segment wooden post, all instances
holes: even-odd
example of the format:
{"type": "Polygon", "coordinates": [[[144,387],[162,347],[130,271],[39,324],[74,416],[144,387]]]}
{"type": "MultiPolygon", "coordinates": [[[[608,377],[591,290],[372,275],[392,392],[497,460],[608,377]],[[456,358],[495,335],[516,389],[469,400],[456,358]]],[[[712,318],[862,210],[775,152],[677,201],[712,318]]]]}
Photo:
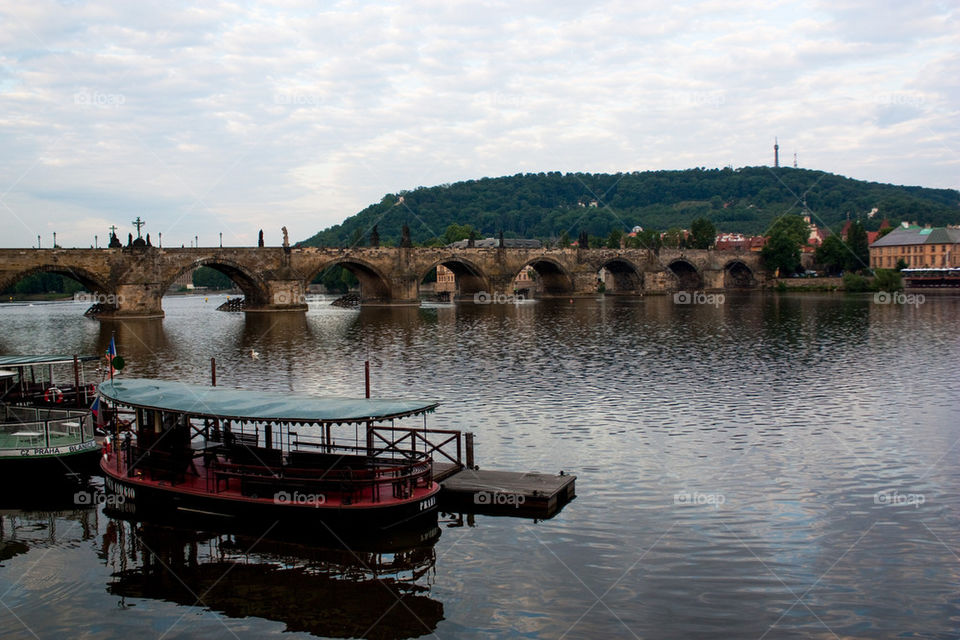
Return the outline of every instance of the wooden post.
{"type": "Polygon", "coordinates": [[[370,397],[370,365],[369,361],[365,361],[365,396],[368,400],[370,397]]]}
{"type": "Polygon", "coordinates": [[[465,438],[466,458],[466,466],[469,470],[474,468],[474,435],[471,431],[464,434],[465,438]]]}
{"type": "Polygon", "coordinates": [[[214,357],[211,357],[210,361],[211,365],[211,374],[212,386],[216,387],[216,362],[214,357]]]}
{"type": "Polygon", "coordinates": [[[77,406],[81,406],[81,402],[86,403],[86,397],[82,401],[80,395],[81,390],[80,386],[79,365],[78,355],[74,354],[73,356],[75,391],[75,401],[77,406]]]}

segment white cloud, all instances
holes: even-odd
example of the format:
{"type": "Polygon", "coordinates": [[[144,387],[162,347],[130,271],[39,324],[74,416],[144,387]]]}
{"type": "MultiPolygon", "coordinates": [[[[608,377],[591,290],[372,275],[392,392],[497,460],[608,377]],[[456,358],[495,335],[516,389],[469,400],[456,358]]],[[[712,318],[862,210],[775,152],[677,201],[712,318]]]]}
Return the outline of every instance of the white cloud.
{"type": "Polygon", "coordinates": [[[957,52],[960,36],[955,12],[946,3],[896,4],[879,9],[872,3],[833,1],[814,6],[788,0],[661,4],[611,1],[587,8],[579,3],[460,4],[422,1],[398,4],[344,2],[324,10],[293,1],[246,6],[223,2],[202,8],[169,4],[150,7],[117,2],[22,3],[0,13],[0,137],[0,209],[7,246],[27,246],[56,229],[61,245],[88,246],[114,222],[125,236],[137,214],[168,244],[187,244],[196,234],[211,244],[221,231],[227,244],[253,243],[261,227],[269,240],[285,224],[296,241],[345,218],[389,191],[518,171],[611,171],[770,163],[772,137],[778,134],[785,163],[796,149],[802,165],[866,179],[956,188],[959,163],[957,52]]]}

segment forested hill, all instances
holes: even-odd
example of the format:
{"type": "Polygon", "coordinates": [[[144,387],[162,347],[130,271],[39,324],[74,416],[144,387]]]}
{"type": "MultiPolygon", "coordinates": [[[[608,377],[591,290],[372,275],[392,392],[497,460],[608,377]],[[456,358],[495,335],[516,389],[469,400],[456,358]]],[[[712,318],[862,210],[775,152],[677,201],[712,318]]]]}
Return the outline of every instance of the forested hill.
{"type": "Polygon", "coordinates": [[[409,226],[413,243],[440,242],[450,224],[471,225],[481,237],[494,236],[502,230],[506,237],[522,237],[553,241],[565,234],[574,239],[581,230],[605,238],[614,227],[626,231],[638,224],[646,229],[689,228],[690,221],[703,215],[711,220],[718,231],[762,233],[778,214],[803,212],[803,197],[815,220],[837,229],[848,216],[864,220],[866,228],[874,230],[885,216],[894,224],[904,219],[937,226],[960,223],[960,191],[900,186],[862,181],[824,172],[791,168],[748,167],[739,169],[696,169],[615,174],[562,173],[556,172],[479,179],[385,195],[382,200],[299,244],[306,246],[338,246],[365,243],[375,223],[383,245],[398,244],[404,223],[409,226]],[[868,221],[868,213],[876,207],[879,211],[868,221]]]}

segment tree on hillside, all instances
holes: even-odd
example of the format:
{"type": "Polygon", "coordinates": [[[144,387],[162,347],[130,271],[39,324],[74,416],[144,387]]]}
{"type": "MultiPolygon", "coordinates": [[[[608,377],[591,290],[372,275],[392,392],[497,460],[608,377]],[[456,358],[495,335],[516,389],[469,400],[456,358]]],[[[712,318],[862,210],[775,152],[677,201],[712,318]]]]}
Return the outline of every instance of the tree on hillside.
{"type": "Polygon", "coordinates": [[[768,239],[766,244],[761,251],[761,256],[767,268],[772,271],[777,270],[781,276],[796,272],[800,265],[800,256],[801,248],[806,242],[809,235],[809,229],[807,224],[800,215],[782,215],[774,221],[767,233],[768,239]]]}
{"type": "Polygon", "coordinates": [[[869,247],[867,234],[862,224],[857,220],[852,223],[848,230],[846,244],[848,249],[846,267],[847,270],[858,271],[869,267],[869,247]]]}
{"type": "Polygon", "coordinates": [[[400,244],[403,222],[410,223],[410,212],[416,211],[417,224],[410,229],[412,242],[421,243],[434,238],[434,230],[445,230],[450,224],[470,225],[483,236],[494,236],[502,229],[507,237],[555,239],[563,229],[578,229],[588,207],[602,194],[603,206],[592,211],[585,230],[592,236],[606,239],[611,230],[642,221],[649,229],[690,228],[694,219],[707,216],[722,232],[761,233],[781,211],[788,210],[795,202],[797,193],[805,193],[808,205],[817,211],[825,226],[841,224],[849,211],[872,207],[896,213],[898,217],[940,226],[960,223],[960,193],[952,189],[933,189],[864,182],[818,171],[793,169],[775,174],[765,167],[745,167],[738,169],[696,169],[615,174],[547,172],[478,179],[384,195],[382,200],[301,243],[305,246],[343,246],[349,244],[357,227],[365,233],[376,223],[384,246],[400,244]]]}
{"type": "Polygon", "coordinates": [[[615,228],[611,230],[611,231],[607,239],[607,247],[613,249],[619,249],[621,240],[623,233],[619,228],[615,228]]]}
{"type": "Polygon", "coordinates": [[[704,217],[699,217],[692,221],[690,229],[691,233],[690,243],[692,248],[697,249],[708,249],[714,244],[716,236],[716,229],[713,223],[708,219],[704,217]]]}
{"type": "Polygon", "coordinates": [[[636,236],[627,238],[626,245],[629,248],[648,249],[657,253],[662,245],[661,235],[660,232],[652,229],[648,229],[638,232],[636,236]]]}
{"type": "Polygon", "coordinates": [[[662,238],[662,243],[664,247],[681,249],[686,247],[686,239],[682,229],[676,227],[672,227],[665,232],[662,238]]]}
{"type": "Polygon", "coordinates": [[[834,234],[827,237],[820,246],[816,249],[815,256],[815,260],[817,264],[822,265],[828,274],[834,275],[843,269],[847,261],[848,251],[846,246],[839,236],[834,234]]]}
{"type": "Polygon", "coordinates": [[[469,239],[474,232],[473,226],[468,224],[464,225],[453,223],[448,226],[444,234],[444,239],[446,244],[450,244],[462,240],[469,239]]]}

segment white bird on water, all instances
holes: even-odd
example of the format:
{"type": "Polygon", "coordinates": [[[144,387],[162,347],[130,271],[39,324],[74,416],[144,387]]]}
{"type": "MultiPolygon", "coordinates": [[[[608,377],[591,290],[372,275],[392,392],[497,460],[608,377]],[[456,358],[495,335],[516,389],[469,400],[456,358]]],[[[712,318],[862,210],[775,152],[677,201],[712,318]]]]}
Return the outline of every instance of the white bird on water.
{"type": "Polygon", "coordinates": [[[259,359],[260,355],[256,350],[251,348],[250,355],[253,360],[259,359]]]}

